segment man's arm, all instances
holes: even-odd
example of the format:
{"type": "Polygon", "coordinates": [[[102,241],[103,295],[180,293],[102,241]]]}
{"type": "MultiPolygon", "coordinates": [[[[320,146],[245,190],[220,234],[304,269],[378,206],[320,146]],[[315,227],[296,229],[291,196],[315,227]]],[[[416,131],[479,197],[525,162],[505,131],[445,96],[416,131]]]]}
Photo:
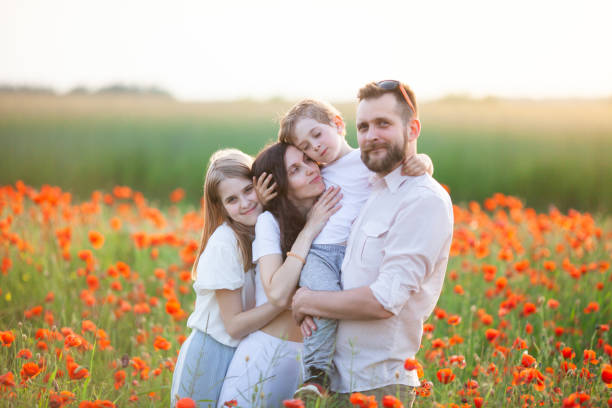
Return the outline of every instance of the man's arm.
{"type": "MultiPolygon", "coordinates": [[[[407,204],[398,214],[393,223],[394,227],[389,231],[384,245],[385,256],[380,266],[378,277],[371,285],[338,292],[315,292],[300,288],[300,296],[293,299],[294,316],[299,323],[307,315],[317,316],[335,319],[348,319],[359,320],[387,318],[399,313],[412,294],[419,289],[426,276],[431,272],[442,247],[452,235],[452,216],[441,199],[430,193],[424,191],[417,199],[407,204]]],[[[342,273],[352,273],[348,270],[342,273]]]]}
{"type": "Polygon", "coordinates": [[[293,298],[293,303],[292,308],[294,317],[300,323],[306,315],[339,320],[361,320],[384,319],[394,315],[383,307],[374,296],[369,286],[366,286],[343,291],[312,291],[305,287],[298,289],[293,298]]]}
{"type": "Polygon", "coordinates": [[[409,202],[398,212],[388,233],[384,245],[385,253],[378,276],[374,282],[369,285],[373,295],[385,309],[397,316],[414,293],[419,292],[425,279],[431,276],[435,269],[438,262],[448,256],[448,252],[442,253],[443,248],[450,246],[453,228],[452,213],[449,203],[438,194],[427,188],[423,188],[418,191],[417,198],[409,202]]]}

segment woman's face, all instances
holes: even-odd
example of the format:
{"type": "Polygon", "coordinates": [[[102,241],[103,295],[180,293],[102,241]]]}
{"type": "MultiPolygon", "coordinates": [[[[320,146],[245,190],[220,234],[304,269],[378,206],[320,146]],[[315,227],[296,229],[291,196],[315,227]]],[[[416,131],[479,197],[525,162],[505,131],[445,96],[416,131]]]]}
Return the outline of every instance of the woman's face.
{"type": "Polygon", "coordinates": [[[262,207],[257,198],[256,193],[251,180],[243,178],[228,178],[221,181],[218,188],[218,192],[221,199],[222,204],[230,218],[236,222],[248,226],[254,226],[258,217],[262,212],[262,207]]]}
{"type": "Polygon", "coordinates": [[[285,164],[288,180],[288,198],[294,202],[299,204],[303,200],[309,200],[317,197],[325,190],[325,186],[318,165],[301,151],[293,146],[289,146],[285,153],[285,164]]]}

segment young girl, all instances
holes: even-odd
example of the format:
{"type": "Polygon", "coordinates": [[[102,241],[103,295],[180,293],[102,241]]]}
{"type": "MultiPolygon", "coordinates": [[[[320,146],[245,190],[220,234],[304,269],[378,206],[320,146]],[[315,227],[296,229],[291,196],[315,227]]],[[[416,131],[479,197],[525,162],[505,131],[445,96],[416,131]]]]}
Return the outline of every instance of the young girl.
{"type": "Polygon", "coordinates": [[[226,149],[214,153],[211,157],[204,184],[204,226],[197,258],[192,270],[196,295],[195,309],[188,319],[187,326],[193,330],[181,347],[174,372],[171,391],[171,408],[179,398],[189,397],[196,401],[199,407],[215,407],[228,367],[241,338],[259,329],[275,318],[283,309],[268,303],[260,303],[256,308],[252,256],[252,244],[256,220],[263,210],[256,196],[250,175],[252,158],[238,150],[226,149]]]}

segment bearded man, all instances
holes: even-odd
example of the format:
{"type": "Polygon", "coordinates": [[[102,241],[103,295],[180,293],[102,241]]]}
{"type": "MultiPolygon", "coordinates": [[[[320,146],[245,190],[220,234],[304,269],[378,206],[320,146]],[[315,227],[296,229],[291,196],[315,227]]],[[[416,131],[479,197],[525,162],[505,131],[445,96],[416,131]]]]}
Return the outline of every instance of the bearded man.
{"type": "Polygon", "coordinates": [[[376,396],[379,402],[385,394],[397,396],[409,407],[413,404],[416,388],[420,384],[415,370],[408,371],[402,366],[406,358],[414,358],[419,349],[425,321],[433,311],[441,292],[448,260],[453,228],[453,211],[449,194],[428,174],[415,177],[401,175],[401,164],[406,157],[416,154],[416,142],[421,130],[415,97],[408,86],[398,81],[371,82],[359,90],[356,123],[362,161],[373,173],[373,191],[353,225],[341,270],[342,291],[328,292],[300,288],[293,297],[292,311],[305,334],[315,327],[308,315],[339,320],[333,362],[335,369],[331,379],[331,390],[346,399],[353,391],[376,396]]]}

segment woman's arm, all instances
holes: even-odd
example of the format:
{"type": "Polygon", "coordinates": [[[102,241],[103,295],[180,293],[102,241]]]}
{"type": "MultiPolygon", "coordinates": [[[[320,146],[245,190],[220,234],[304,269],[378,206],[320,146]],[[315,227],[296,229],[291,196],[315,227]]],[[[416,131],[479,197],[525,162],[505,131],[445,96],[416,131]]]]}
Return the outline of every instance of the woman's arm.
{"type": "MultiPolygon", "coordinates": [[[[298,284],[300,275],[303,265],[302,261],[296,257],[292,256],[287,256],[284,263],[280,254],[273,254],[264,256],[259,259],[259,269],[264,289],[270,302],[280,307],[287,308],[291,305],[292,296],[298,284]]],[[[312,243],[317,234],[313,234],[312,230],[306,226],[299,234],[291,249],[291,252],[305,259],[312,243]]]]}
{"type": "Polygon", "coordinates": [[[232,290],[224,289],[220,289],[215,291],[216,298],[219,305],[220,313],[225,329],[230,336],[235,339],[239,339],[263,327],[267,324],[285,309],[274,305],[270,303],[266,303],[260,306],[244,311],[242,309],[241,289],[232,290]]]}
{"type": "MultiPolygon", "coordinates": [[[[298,284],[303,262],[297,256],[287,256],[283,263],[281,254],[269,254],[261,257],[258,262],[263,286],[269,301],[277,306],[285,308],[290,307],[293,294],[298,284]]],[[[317,201],[309,213],[307,223],[299,234],[291,248],[291,252],[305,260],[310,249],[312,243],[327,221],[340,207],[338,203],[342,197],[338,188],[330,187],[317,201]]]]}

